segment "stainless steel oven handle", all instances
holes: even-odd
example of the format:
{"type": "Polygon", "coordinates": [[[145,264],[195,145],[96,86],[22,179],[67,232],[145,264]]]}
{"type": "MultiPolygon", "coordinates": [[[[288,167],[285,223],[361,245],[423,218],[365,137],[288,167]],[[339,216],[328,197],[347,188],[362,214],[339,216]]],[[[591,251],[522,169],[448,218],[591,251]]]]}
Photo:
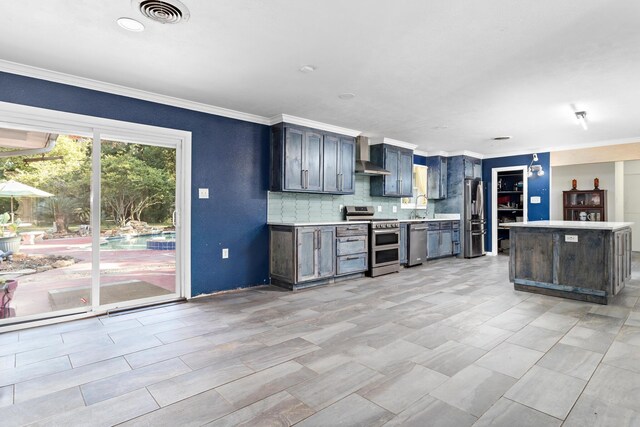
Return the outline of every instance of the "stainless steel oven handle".
{"type": "Polygon", "coordinates": [[[394,234],[399,235],[399,229],[381,229],[379,230],[373,230],[373,233],[376,234],[394,234]]]}

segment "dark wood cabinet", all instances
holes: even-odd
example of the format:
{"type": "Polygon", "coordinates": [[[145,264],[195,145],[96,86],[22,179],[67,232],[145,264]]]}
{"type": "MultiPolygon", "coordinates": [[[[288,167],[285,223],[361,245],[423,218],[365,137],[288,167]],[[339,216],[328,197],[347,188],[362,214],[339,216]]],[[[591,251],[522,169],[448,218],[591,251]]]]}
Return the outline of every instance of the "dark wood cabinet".
{"type": "Polygon", "coordinates": [[[347,136],[332,134],[313,129],[295,126],[282,123],[272,127],[271,150],[271,168],[270,187],[271,191],[282,191],[345,194],[353,194],[355,190],[355,139],[347,136]]]}
{"type": "Polygon", "coordinates": [[[464,172],[465,178],[482,179],[482,163],[481,159],[474,158],[465,156],[463,158],[464,168],[464,172]]]}
{"type": "Polygon", "coordinates": [[[408,149],[387,144],[377,144],[370,147],[370,157],[372,162],[390,172],[390,174],[385,176],[372,176],[370,179],[370,192],[371,196],[395,197],[413,197],[413,151],[408,149]]]}
{"type": "Polygon", "coordinates": [[[607,207],[606,194],[606,190],[590,190],[586,191],[580,190],[572,190],[568,191],[563,191],[563,219],[567,221],[606,221],[606,213],[607,207]]]}
{"type": "Polygon", "coordinates": [[[352,194],[355,190],[355,139],[328,135],[324,137],[323,174],[323,192],[334,193],[352,194]]]}
{"type": "Polygon", "coordinates": [[[447,179],[448,161],[447,157],[441,156],[431,156],[426,158],[426,166],[428,167],[427,190],[427,197],[430,199],[443,199],[447,198],[447,179]]]}
{"type": "Polygon", "coordinates": [[[460,221],[432,221],[427,224],[427,259],[433,259],[460,254],[460,221]]]}

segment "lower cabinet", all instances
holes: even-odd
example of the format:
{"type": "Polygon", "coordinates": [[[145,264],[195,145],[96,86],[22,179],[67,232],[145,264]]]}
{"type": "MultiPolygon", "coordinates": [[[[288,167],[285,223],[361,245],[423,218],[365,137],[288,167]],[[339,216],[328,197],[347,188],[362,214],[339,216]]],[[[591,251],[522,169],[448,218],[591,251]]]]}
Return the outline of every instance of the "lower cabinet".
{"type": "Polygon", "coordinates": [[[302,227],[296,229],[297,253],[297,270],[296,281],[297,283],[305,281],[319,279],[333,276],[335,271],[334,259],[335,255],[334,249],[335,227],[302,227]]]}
{"type": "Polygon", "coordinates": [[[427,240],[427,259],[432,259],[460,254],[459,221],[434,221],[428,223],[427,240]]]}
{"type": "Polygon", "coordinates": [[[368,226],[366,224],[349,226],[298,226],[270,225],[270,272],[272,283],[294,289],[330,282],[334,277],[365,272],[368,267],[368,226]]]}
{"type": "Polygon", "coordinates": [[[368,269],[368,224],[362,224],[358,225],[336,226],[336,276],[341,276],[350,274],[361,273],[368,269]]]}

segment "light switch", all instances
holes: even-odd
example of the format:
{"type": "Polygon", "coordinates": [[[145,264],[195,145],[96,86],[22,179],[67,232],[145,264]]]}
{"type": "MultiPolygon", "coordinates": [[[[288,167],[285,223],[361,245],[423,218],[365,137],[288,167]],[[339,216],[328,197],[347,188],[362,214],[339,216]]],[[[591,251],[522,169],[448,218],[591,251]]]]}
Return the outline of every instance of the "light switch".
{"type": "Polygon", "coordinates": [[[539,196],[533,196],[530,198],[530,202],[533,204],[540,204],[541,202],[541,197],[539,196]]]}
{"type": "Polygon", "coordinates": [[[199,199],[208,199],[209,197],[209,189],[207,188],[199,188],[199,199]]]}
{"type": "Polygon", "coordinates": [[[378,207],[377,205],[377,210],[378,212],[382,212],[382,207],[380,204],[378,207]]]}
{"type": "Polygon", "coordinates": [[[394,205],[392,208],[392,212],[395,213],[397,213],[397,206],[394,205]]]}
{"type": "Polygon", "coordinates": [[[565,242],[578,242],[578,235],[565,235],[565,242]]]}
{"type": "Polygon", "coordinates": [[[229,249],[227,248],[223,248],[222,251],[222,258],[224,259],[228,259],[229,257],[229,249]]]}

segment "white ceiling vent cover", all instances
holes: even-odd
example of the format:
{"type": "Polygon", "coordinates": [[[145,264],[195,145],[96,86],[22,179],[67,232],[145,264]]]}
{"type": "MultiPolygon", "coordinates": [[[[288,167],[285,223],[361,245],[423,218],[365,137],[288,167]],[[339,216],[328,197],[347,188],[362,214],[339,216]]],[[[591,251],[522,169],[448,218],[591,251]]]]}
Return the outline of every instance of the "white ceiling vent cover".
{"type": "Polygon", "coordinates": [[[180,22],[188,21],[190,14],[186,6],[178,0],[169,0],[165,1],[159,0],[132,0],[133,5],[146,17],[154,21],[164,24],[176,24],[180,22]]]}

